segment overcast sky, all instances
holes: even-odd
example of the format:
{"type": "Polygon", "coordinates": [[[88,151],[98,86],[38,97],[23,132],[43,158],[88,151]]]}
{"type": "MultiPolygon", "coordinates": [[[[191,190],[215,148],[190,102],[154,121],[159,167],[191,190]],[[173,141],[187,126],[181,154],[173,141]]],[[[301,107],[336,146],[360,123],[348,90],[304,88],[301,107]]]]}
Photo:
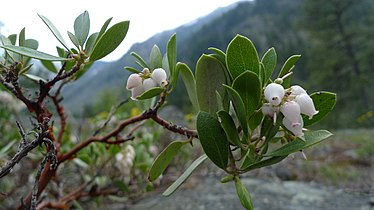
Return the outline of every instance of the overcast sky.
{"type": "Polygon", "coordinates": [[[213,11],[217,8],[227,6],[240,0],[147,0],[120,1],[108,0],[68,0],[60,1],[34,0],[30,1],[26,0],[13,0],[1,3],[2,10],[0,14],[0,21],[4,24],[0,32],[4,35],[8,35],[14,33],[18,34],[23,27],[26,27],[26,38],[33,38],[39,40],[39,50],[45,52],[56,55],[55,50],[56,45],[61,46],[50,31],[44,24],[37,14],[40,14],[50,19],[63,35],[65,40],[70,44],[70,41],[67,35],[67,30],[73,32],[73,26],[75,18],[85,10],[89,12],[91,23],[91,27],[90,34],[94,32],[99,31],[102,25],[108,18],[113,17],[112,24],[125,20],[130,20],[130,26],[129,31],[123,43],[112,53],[103,60],[108,60],[106,61],[119,59],[130,47],[134,43],[144,41],[159,32],[175,28],[179,26],[190,22],[213,11]]]}

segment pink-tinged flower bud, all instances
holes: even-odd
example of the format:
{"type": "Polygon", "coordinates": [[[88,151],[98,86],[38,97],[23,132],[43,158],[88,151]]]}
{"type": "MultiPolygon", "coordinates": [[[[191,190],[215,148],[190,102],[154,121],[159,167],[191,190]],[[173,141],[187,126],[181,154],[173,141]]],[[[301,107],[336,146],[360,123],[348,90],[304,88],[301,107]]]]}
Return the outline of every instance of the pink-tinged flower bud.
{"type": "Polygon", "coordinates": [[[274,83],[271,83],[265,88],[264,92],[264,96],[267,101],[271,104],[276,106],[280,104],[284,96],[285,92],[285,91],[282,85],[274,83]]]}
{"type": "Polygon", "coordinates": [[[129,90],[131,89],[139,86],[142,85],[142,79],[139,74],[132,74],[128,77],[127,84],[127,89],[129,90]]]}
{"type": "Polygon", "coordinates": [[[320,112],[316,110],[312,99],[308,94],[301,94],[297,96],[296,95],[295,101],[299,104],[301,112],[301,113],[306,115],[309,116],[309,119],[312,119],[313,116],[319,113],[320,112]]]}
{"type": "Polygon", "coordinates": [[[293,85],[295,86],[291,86],[291,95],[295,95],[296,96],[301,94],[305,94],[307,93],[305,89],[304,90],[301,86],[297,85],[293,85]]]}
{"type": "Polygon", "coordinates": [[[143,85],[139,85],[141,86],[138,86],[134,88],[131,89],[132,94],[131,99],[133,100],[137,100],[136,97],[140,95],[145,91],[143,87],[143,85]]]}
{"type": "Polygon", "coordinates": [[[167,75],[164,69],[160,68],[156,68],[158,69],[154,69],[152,73],[151,77],[156,83],[162,87],[165,87],[163,86],[167,85],[167,75]]]}
{"type": "Polygon", "coordinates": [[[283,122],[282,120],[283,125],[297,137],[301,137],[304,136],[303,131],[303,121],[301,116],[299,116],[299,121],[300,121],[299,125],[295,126],[294,126],[292,122],[286,118],[283,118],[283,122]]]}
{"type": "Polygon", "coordinates": [[[152,78],[148,78],[143,81],[143,85],[144,91],[146,91],[152,88],[157,86],[157,84],[152,78]]]}
{"type": "Polygon", "coordinates": [[[285,118],[286,118],[291,122],[291,126],[293,126],[295,127],[300,125],[300,115],[301,113],[299,104],[294,101],[287,101],[289,102],[285,102],[281,107],[280,110],[283,114],[285,118]]]}
{"type": "Polygon", "coordinates": [[[275,112],[277,112],[277,109],[275,107],[268,103],[265,103],[261,108],[262,113],[266,116],[268,116],[273,117],[275,112]]]}

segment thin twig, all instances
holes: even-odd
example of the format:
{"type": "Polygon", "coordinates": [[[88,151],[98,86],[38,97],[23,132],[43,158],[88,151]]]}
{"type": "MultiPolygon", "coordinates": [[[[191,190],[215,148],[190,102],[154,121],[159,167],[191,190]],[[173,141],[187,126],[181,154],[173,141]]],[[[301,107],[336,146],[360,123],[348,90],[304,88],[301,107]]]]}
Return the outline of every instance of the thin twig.
{"type": "Polygon", "coordinates": [[[113,116],[121,106],[127,103],[130,99],[131,98],[126,98],[128,99],[125,99],[119,103],[117,105],[112,107],[110,113],[109,113],[107,118],[105,122],[94,132],[93,136],[95,136],[101,132],[107,125],[109,123],[113,116]]]}
{"type": "Polygon", "coordinates": [[[43,159],[39,166],[39,168],[36,175],[35,180],[33,187],[31,201],[31,210],[36,210],[37,199],[39,182],[40,177],[44,168],[48,161],[50,161],[50,166],[53,171],[57,166],[56,148],[54,144],[51,140],[47,139],[43,139],[43,142],[45,142],[49,148],[49,149],[46,156],[43,159]]]}
{"type": "Polygon", "coordinates": [[[42,125],[41,127],[41,131],[39,132],[34,140],[30,142],[27,142],[24,131],[23,132],[22,126],[19,125],[20,130],[19,131],[22,139],[20,144],[16,153],[0,170],[0,179],[9,174],[14,166],[21,161],[21,159],[27,156],[28,152],[29,152],[42,143],[43,139],[45,139],[49,134],[48,125],[42,125]]]}
{"type": "Polygon", "coordinates": [[[159,116],[158,115],[154,115],[153,117],[152,115],[152,119],[159,124],[165,128],[175,133],[179,133],[180,134],[188,137],[188,138],[192,137],[194,138],[198,138],[197,131],[195,130],[191,130],[187,128],[177,125],[171,123],[165,120],[159,116]]]}

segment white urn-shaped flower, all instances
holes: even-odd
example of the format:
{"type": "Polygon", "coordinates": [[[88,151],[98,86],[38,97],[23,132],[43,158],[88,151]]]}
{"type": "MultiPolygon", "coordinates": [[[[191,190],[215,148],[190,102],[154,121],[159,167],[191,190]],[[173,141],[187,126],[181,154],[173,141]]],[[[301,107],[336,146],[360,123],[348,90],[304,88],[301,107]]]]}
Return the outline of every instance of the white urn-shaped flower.
{"type": "Polygon", "coordinates": [[[143,85],[144,91],[146,91],[152,88],[157,86],[157,84],[152,78],[148,78],[143,81],[143,85]]]}
{"type": "Polygon", "coordinates": [[[152,73],[151,77],[159,86],[163,87],[167,85],[167,75],[164,69],[160,68],[156,68],[158,69],[154,69],[152,73]]]}
{"type": "Polygon", "coordinates": [[[296,95],[295,101],[299,104],[302,115],[303,114],[307,115],[310,118],[308,119],[312,119],[313,116],[319,113],[320,112],[315,109],[314,103],[312,99],[308,94],[304,93],[301,94],[297,96],[296,95]]]}
{"type": "Polygon", "coordinates": [[[286,118],[291,122],[291,126],[295,127],[296,126],[300,125],[300,115],[301,113],[299,104],[294,101],[287,101],[281,106],[280,110],[284,116],[286,118]]]}
{"type": "Polygon", "coordinates": [[[285,117],[282,122],[285,127],[290,131],[297,137],[301,137],[304,136],[303,131],[303,121],[301,116],[299,116],[299,124],[296,125],[285,117]]]}
{"type": "Polygon", "coordinates": [[[142,79],[139,74],[131,74],[128,78],[126,87],[129,91],[130,90],[141,85],[142,85],[142,79]]]}
{"type": "Polygon", "coordinates": [[[267,101],[272,105],[276,106],[280,104],[284,96],[285,92],[285,91],[282,85],[275,83],[269,83],[271,84],[267,85],[264,91],[264,96],[267,101]]]}

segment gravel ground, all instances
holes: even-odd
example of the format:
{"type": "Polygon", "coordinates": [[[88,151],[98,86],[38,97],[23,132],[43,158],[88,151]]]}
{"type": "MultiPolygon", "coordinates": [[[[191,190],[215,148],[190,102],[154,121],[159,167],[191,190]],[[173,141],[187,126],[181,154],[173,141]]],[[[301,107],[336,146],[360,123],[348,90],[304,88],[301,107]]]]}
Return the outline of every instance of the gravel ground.
{"type": "MultiPolygon", "coordinates": [[[[374,147],[372,143],[373,130],[343,130],[334,132],[334,136],[322,144],[304,151],[309,160],[304,160],[299,153],[292,155],[281,163],[246,174],[242,180],[251,194],[255,210],[374,210],[374,147]]],[[[144,210],[148,209],[157,210],[220,210],[243,209],[236,194],[234,182],[222,184],[218,181],[225,175],[221,170],[218,170],[207,160],[190,179],[170,197],[163,197],[161,194],[166,187],[160,187],[155,191],[147,194],[121,209],[132,210],[144,210]]],[[[170,185],[166,180],[162,186],[170,185]]]]}
{"type": "MultiPolygon", "coordinates": [[[[354,192],[350,192],[314,183],[308,183],[296,181],[283,181],[247,178],[243,178],[242,181],[250,192],[251,194],[255,210],[351,210],[374,210],[374,194],[354,192]]],[[[123,209],[130,210],[144,210],[148,209],[157,210],[209,210],[213,209],[218,210],[239,209],[243,209],[237,197],[233,182],[224,184],[221,184],[217,178],[209,177],[201,178],[194,177],[186,183],[172,195],[169,197],[162,197],[162,189],[148,194],[138,200],[134,204],[128,205],[123,209]]]]}

